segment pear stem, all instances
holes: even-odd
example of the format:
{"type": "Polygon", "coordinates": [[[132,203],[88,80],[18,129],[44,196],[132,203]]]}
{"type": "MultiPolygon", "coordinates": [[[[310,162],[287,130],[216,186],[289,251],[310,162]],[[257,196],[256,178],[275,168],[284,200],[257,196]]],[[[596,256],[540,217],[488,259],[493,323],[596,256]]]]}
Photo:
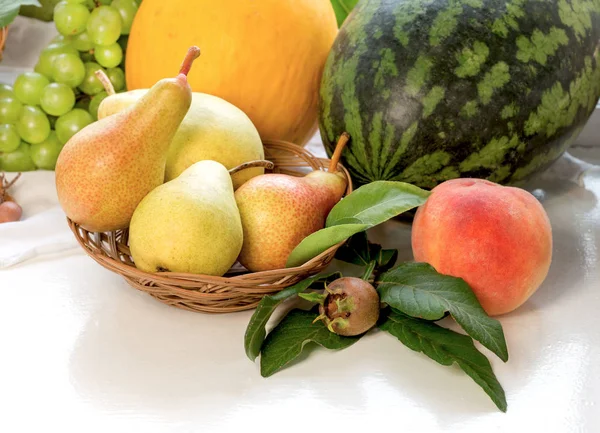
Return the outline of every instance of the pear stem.
{"type": "Polygon", "coordinates": [[[95,70],[95,75],[99,80],[102,84],[108,96],[113,96],[116,92],[112,83],[109,78],[103,70],[97,70],[96,72],[95,70]]]}
{"type": "Polygon", "coordinates": [[[196,46],[190,47],[184,60],[180,68],[180,74],[187,76],[190,70],[195,59],[199,57],[201,53],[200,48],[196,46]]]}
{"type": "Polygon", "coordinates": [[[252,161],[244,163],[228,171],[231,175],[235,174],[243,170],[250,168],[262,167],[268,169],[274,169],[274,163],[270,161],[264,160],[255,160],[257,161],[252,161]]]}
{"type": "Polygon", "coordinates": [[[347,132],[343,132],[338,141],[327,172],[333,173],[337,172],[337,166],[339,162],[342,153],[344,149],[350,138],[350,136],[347,132]]]}

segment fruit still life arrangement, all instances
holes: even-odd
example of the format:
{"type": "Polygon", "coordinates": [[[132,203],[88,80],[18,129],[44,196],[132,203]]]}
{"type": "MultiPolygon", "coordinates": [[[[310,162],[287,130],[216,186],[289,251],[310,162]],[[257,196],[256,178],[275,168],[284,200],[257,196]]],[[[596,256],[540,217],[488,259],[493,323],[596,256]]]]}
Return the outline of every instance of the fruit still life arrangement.
{"type": "MultiPolygon", "coordinates": [[[[77,240],[94,260],[166,304],[195,311],[228,312],[255,309],[243,338],[246,354],[254,362],[260,355],[260,372],[265,378],[291,365],[311,342],[333,351],[347,348],[373,332],[388,332],[409,348],[447,366],[456,364],[479,385],[501,411],[507,411],[506,396],[479,344],[506,363],[509,354],[499,317],[521,307],[545,281],[552,259],[552,226],[540,201],[517,185],[554,162],[579,135],[600,97],[600,6],[597,1],[547,3],[537,0],[472,0],[441,2],[394,0],[194,1],[194,7],[211,13],[185,14],[190,0],[99,1],[69,0],[55,4],[53,18],[61,35],[41,54],[37,67],[0,92],[0,170],[55,169],[58,198],[77,240]],[[368,241],[369,230],[400,216],[411,218],[412,262],[398,263],[399,252],[368,241]],[[303,148],[318,129],[330,159],[316,158],[303,148]],[[351,275],[327,269],[334,258],[351,269],[351,275]],[[452,331],[451,319],[464,333],[452,331]]],[[[5,192],[11,185],[2,178],[0,206],[13,207],[5,192]]]]}

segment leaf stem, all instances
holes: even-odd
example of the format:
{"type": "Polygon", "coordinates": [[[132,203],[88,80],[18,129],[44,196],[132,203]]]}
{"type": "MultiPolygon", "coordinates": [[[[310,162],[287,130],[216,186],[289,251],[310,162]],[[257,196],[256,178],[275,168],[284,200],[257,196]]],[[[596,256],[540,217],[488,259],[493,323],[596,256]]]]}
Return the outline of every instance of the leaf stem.
{"type": "Polygon", "coordinates": [[[373,261],[369,262],[365,270],[361,279],[368,282],[372,275],[374,270],[375,270],[377,264],[377,260],[371,260],[373,261]]]}

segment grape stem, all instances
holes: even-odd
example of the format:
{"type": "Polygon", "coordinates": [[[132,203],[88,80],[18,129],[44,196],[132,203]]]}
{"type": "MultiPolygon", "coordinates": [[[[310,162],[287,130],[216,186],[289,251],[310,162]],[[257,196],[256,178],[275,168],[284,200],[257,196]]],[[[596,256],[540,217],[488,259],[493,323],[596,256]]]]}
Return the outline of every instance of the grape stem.
{"type": "Polygon", "coordinates": [[[3,202],[11,200],[10,196],[8,196],[7,192],[10,187],[12,187],[21,176],[21,173],[18,173],[9,183],[6,179],[5,173],[1,173],[0,176],[0,204],[4,203],[3,202]]]}
{"type": "Polygon", "coordinates": [[[96,72],[95,70],[95,75],[99,80],[102,84],[108,96],[112,96],[116,93],[113,85],[109,78],[103,70],[97,70],[96,72]]]}
{"type": "Polygon", "coordinates": [[[183,61],[179,73],[187,76],[190,70],[195,59],[199,57],[201,53],[200,48],[196,46],[189,47],[189,49],[184,60],[183,61]]]}

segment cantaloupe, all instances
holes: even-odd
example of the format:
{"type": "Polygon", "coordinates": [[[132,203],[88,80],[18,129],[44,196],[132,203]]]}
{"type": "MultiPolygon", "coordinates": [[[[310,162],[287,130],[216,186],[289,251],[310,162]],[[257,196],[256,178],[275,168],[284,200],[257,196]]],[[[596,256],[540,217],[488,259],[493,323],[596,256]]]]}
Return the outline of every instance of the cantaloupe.
{"type": "Polygon", "coordinates": [[[192,45],[199,45],[203,54],[188,79],[193,90],[218,96],[241,108],[254,123],[263,139],[281,139],[304,145],[316,131],[318,92],[323,68],[330,49],[337,34],[336,16],[329,0],[144,0],[134,20],[127,48],[126,75],[128,89],[148,88],[161,78],[172,75],[178,68],[182,54],[192,45]]]}

